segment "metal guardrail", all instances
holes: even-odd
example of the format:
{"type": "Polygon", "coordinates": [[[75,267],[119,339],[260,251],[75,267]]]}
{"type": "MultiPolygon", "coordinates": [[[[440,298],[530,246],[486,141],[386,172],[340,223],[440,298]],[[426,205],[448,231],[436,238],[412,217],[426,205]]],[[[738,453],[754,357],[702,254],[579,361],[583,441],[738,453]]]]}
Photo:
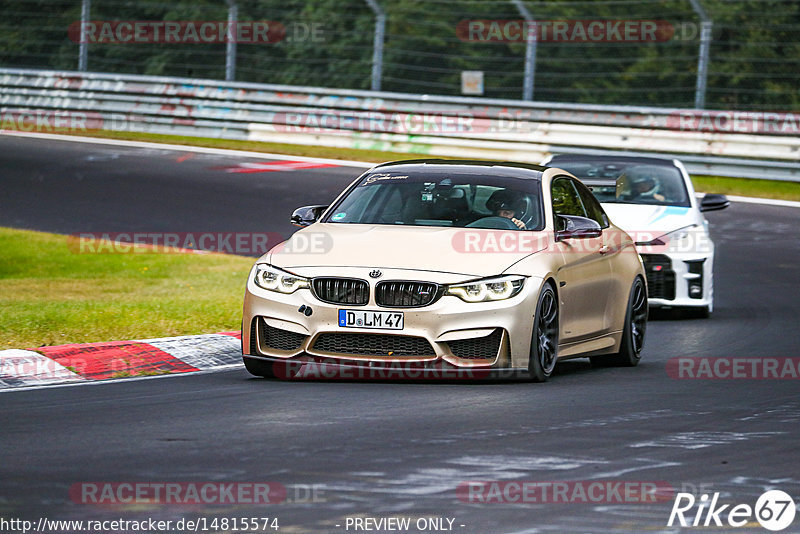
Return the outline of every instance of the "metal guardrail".
{"type": "Polygon", "coordinates": [[[99,129],[357,148],[461,157],[480,157],[536,162],[553,153],[644,153],[682,159],[691,173],[800,181],[800,116],[703,111],[660,108],[566,104],[327,89],[146,76],[11,69],[0,69],[0,128],[36,131],[99,129]]]}

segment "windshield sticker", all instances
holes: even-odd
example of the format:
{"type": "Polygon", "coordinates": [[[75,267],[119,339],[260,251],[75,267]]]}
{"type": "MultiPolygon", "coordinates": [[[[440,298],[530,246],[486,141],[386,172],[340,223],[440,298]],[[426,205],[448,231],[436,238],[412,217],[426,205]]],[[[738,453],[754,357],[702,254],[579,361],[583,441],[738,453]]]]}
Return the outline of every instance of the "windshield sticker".
{"type": "Polygon", "coordinates": [[[366,177],[361,185],[369,185],[373,183],[378,181],[393,180],[403,180],[408,178],[408,175],[394,175],[387,173],[380,173],[378,174],[374,174],[366,177]]]}
{"type": "Polygon", "coordinates": [[[346,216],[346,212],[341,212],[334,214],[331,218],[332,221],[338,221],[343,220],[346,216]]]}

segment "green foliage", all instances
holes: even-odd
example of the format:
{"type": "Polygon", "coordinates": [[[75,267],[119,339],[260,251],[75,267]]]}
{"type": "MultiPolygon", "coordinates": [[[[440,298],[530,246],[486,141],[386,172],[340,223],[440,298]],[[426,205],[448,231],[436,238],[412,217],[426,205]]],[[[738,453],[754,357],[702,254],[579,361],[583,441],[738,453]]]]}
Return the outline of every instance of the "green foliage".
{"type": "Polygon", "coordinates": [[[38,232],[0,228],[0,323],[4,324],[0,338],[0,349],[34,347],[67,343],[149,338],[239,330],[242,297],[252,258],[217,254],[190,254],[138,253],[78,253],[68,246],[68,237],[38,232]]]}
{"type": "MultiPolygon", "coordinates": [[[[693,107],[701,21],[687,0],[551,0],[525,3],[538,21],[581,20],[625,20],[662,21],[676,32],[671,38],[654,42],[620,42],[540,41],[537,50],[535,98],[541,101],[693,107]]],[[[382,89],[389,91],[460,95],[462,70],[484,70],[485,96],[514,99],[521,98],[526,47],[524,42],[472,42],[457,32],[458,24],[471,20],[518,20],[522,18],[509,0],[378,0],[387,15],[382,89]]],[[[237,80],[266,83],[360,89],[370,88],[375,17],[365,0],[238,0],[240,21],[271,21],[287,28],[286,39],[270,44],[237,44],[237,80]]],[[[714,22],[708,81],[707,108],[723,109],[793,111],[800,109],[800,42],[800,3],[792,0],[700,0],[714,22]]],[[[77,68],[78,44],[67,37],[67,28],[80,19],[80,0],[0,0],[5,18],[0,24],[0,67],[77,68]]],[[[225,43],[211,44],[90,44],[89,70],[221,79],[225,71],[225,43]]],[[[173,2],[150,0],[93,0],[91,20],[170,20],[225,21],[228,8],[223,0],[180,0],[173,2]]]]}

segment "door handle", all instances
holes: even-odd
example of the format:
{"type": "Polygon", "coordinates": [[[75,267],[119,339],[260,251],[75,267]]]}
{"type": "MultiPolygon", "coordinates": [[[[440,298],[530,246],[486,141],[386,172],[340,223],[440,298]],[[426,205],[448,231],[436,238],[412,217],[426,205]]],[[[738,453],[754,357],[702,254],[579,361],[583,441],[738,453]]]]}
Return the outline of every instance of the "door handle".
{"type": "Polygon", "coordinates": [[[608,245],[603,245],[598,251],[599,253],[603,255],[608,253],[609,251],[610,253],[610,249],[608,245]]]}

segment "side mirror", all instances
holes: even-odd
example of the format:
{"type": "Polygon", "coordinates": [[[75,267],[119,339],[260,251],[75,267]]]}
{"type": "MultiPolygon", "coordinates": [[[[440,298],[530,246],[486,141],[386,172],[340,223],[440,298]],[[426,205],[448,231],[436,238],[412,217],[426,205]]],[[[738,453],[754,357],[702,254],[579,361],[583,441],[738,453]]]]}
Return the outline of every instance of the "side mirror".
{"type": "Polygon", "coordinates": [[[557,228],[556,233],[556,241],[560,241],[573,238],[590,238],[599,237],[602,232],[601,226],[595,221],[591,219],[579,216],[567,215],[556,215],[557,228]]]}
{"type": "Polygon", "coordinates": [[[314,205],[310,206],[306,206],[296,209],[292,214],[290,220],[291,224],[299,227],[303,227],[311,225],[319,219],[329,206],[325,205],[314,205]]]}
{"type": "Polygon", "coordinates": [[[715,194],[706,194],[702,200],[699,208],[701,212],[721,210],[727,208],[730,204],[730,203],[725,195],[715,194]]]}

